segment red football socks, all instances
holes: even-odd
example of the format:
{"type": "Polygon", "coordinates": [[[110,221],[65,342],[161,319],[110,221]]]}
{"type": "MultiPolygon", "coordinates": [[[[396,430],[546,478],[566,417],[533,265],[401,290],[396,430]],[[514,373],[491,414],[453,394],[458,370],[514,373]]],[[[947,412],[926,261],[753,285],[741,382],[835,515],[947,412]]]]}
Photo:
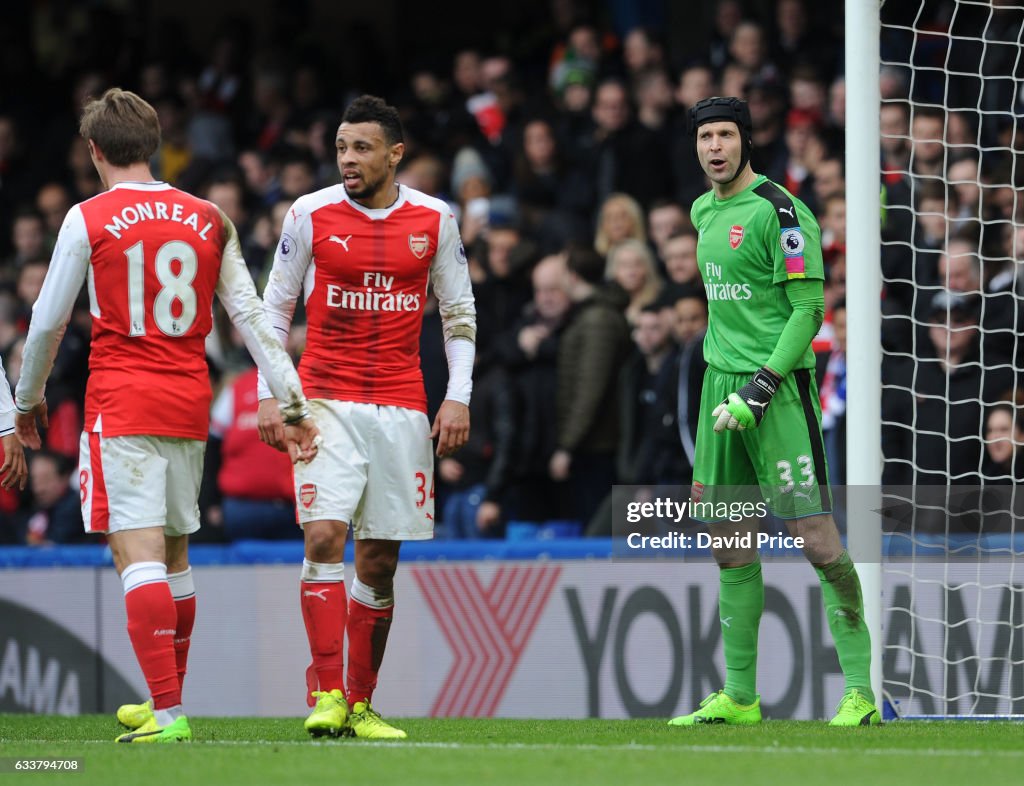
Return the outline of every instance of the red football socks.
{"type": "Polygon", "coordinates": [[[348,608],[348,653],[347,696],[350,706],[360,701],[370,702],[378,677],[394,612],[393,596],[390,591],[386,593],[363,584],[357,579],[353,580],[352,593],[348,608]]]}
{"type": "Polygon", "coordinates": [[[307,671],[307,702],[311,707],[315,703],[311,694],[313,690],[327,691],[344,688],[343,642],[348,612],[346,586],[341,578],[342,564],[332,565],[305,563],[303,571],[300,602],[313,662],[307,671]],[[319,568],[330,568],[340,574],[337,581],[313,581],[305,580],[308,574],[306,564],[317,566],[318,579],[325,573],[319,568]]]}
{"type": "Polygon", "coordinates": [[[140,562],[128,566],[122,574],[128,622],[127,627],[128,633],[151,694],[155,711],[181,705],[181,692],[177,670],[174,642],[177,623],[177,611],[166,576],[166,568],[162,563],[140,562]]]}
{"type": "Polygon", "coordinates": [[[184,678],[187,671],[187,662],[191,636],[194,625],[196,613],[196,599],[191,567],[187,567],[185,571],[168,575],[168,583],[171,589],[177,614],[177,622],[174,639],[174,646],[179,687],[183,689],[184,678]]]}

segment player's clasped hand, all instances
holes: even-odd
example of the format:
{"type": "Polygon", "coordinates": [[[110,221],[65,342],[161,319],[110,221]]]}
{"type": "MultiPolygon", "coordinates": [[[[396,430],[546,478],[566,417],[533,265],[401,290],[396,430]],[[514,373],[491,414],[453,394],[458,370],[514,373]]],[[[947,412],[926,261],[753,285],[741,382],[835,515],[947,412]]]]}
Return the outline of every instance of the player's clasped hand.
{"type": "Polygon", "coordinates": [[[286,449],[290,456],[293,464],[300,461],[307,463],[315,457],[323,441],[318,428],[313,418],[308,416],[295,423],[284,425],[286,449]]]}
{"type": "Polygon", "coordinates": [[[445,400],[442,404],[435,419],[430,436],[437,439],[436,455],[441,458],[451,455],[466,444],[468,440],[470,431],[470,416],[468,406],[452,400],[445,400]]]}
{"type": "Polygon", "coordinates": [[[259,401],[257,427],[261,441],[280,451],[289,453],[293,463],[300,461],[308,463],[315,457],[322,439],[313,417],[307,417],[296,423],[286,425],[283,420],[278,402],[273,397],[259,401]]]}
{"type": "Polygon", "coordinates": [[[730,430],[743,430],[756,428],[760,424],[771,401],[781,383],[781,379],[768,368],[763,367],[753,375],[750,381],[738,391],[731,394],[713,410],[712,415],[716,420],[714,427],[715,433],[730,430]]]}

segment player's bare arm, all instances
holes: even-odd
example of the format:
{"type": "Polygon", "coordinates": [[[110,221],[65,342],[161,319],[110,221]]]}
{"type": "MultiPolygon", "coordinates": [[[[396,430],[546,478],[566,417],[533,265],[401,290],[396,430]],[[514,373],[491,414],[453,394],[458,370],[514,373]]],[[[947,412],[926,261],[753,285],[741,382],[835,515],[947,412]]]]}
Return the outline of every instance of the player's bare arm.
{"type": "Polygon", "coordinates": [[[465,445],[468,440],[470,431],[470,414],[468,406],[459,402],[451,400],[445,400],[440,407],[432,428],[431,439],[437,439],[436,455],[443,458],[451,455],[465,445]]]}

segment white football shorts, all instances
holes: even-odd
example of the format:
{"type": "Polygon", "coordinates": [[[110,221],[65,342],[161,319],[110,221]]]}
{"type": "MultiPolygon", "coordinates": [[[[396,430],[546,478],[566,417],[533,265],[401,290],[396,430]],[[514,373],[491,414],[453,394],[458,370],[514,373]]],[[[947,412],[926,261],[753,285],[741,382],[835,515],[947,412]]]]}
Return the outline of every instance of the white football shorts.
{"type": "Polygon", "coordinates": [[[310,412],[319,427],[323,440],[316,457],[309,463],[298,462],[294,468],[296,503],[299,524],[320,520],[351,522],[355,539],[420,540],[432,538],[434,521],[433,452],[429,421],[423,412],[402,407],[313,398],[309,403],[310,412]]]}
{"type": "Polygon", "coordinates": [[[85,531],[110,533],[126,530],[162,526],[166,535],[177,536],[193,533],[200,528],[198,498],[203,470],[206,442],[190,439],[140,435],[105,437],[99,432],[83,432],[80,442],[79,487],[85,531]]]}

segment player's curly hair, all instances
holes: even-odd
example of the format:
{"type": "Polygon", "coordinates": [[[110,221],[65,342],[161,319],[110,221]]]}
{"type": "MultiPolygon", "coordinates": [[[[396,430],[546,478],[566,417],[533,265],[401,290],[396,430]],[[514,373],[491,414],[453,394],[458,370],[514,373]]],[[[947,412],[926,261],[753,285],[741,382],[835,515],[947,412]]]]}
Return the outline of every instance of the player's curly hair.
{"type": "Polygon", "coordinates": [[[351,102],[345,111],[342,118],[342,123],[376,123],[380,125],[389,145],[404,142],[404,136],[399,114],[396,108],[386,103],[382,98],[369,95],[362,95],[351,102]]]}

